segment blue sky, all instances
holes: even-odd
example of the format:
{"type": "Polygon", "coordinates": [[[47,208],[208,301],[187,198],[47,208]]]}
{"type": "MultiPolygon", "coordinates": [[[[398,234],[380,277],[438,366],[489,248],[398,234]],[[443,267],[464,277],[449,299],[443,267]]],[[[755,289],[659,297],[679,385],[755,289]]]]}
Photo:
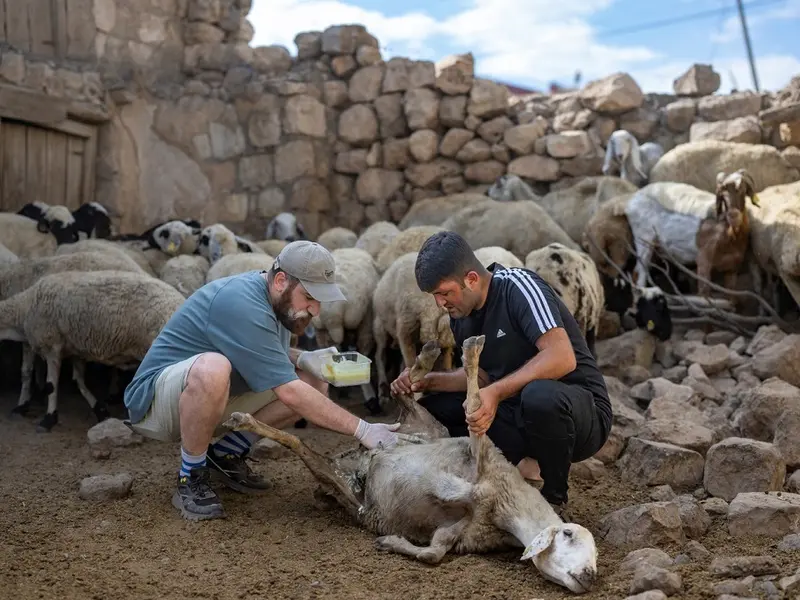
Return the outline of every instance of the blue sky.
{"type": "MultiPolygon", "coordinates": [[[[525,0],[318,0],[254,0],[249,19],[256,30],[251,46],[282,44],[295,55],[294,36],[301,31],[322,30],[334,24],[361,23],[378,39],[385,59],[400,55],[415,59],[437,60],[452,53],[474,52],[477,75],[546,91],[551,81],[571,86],[576,69],[582,71],[582,83],[619,71],[629,72],[646,92],[672,92],[672,81],[695,62],[711,63],[723,78],[719,92],[753,88],[735,0],[525,0]],[[655,28],[636,30],[638,25],[707,11],[716,11],[713,15],[655,28]],[[634,29],[626,33],[619,29],[634,29]]],[[[744,0],[761,89],[776,90],[800,73],[800,0],[744,0]]]]}

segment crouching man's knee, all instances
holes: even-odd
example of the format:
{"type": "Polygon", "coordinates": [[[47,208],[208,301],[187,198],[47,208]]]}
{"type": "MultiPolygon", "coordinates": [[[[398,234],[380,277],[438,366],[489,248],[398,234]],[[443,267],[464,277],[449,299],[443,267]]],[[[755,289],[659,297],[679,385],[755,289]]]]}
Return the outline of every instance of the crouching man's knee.
{"type": "Polygon", "coordinates": [[[210,352],[199,356],[192,365],[187,375],[184,393],[188,396],[201,396],[222,406],[226,404],[228,400],[232,367],[230,361],[222,354],[210,352]]]}
{"type": "Polygon", "coordinates": [[[521,416],[527,430],[531,433],[547,438],[558,438],[568,436],[574,433],[574,428],[570,416],[568,400],[565,396],[565,384],[554,380],[535,380],[526,385],[523,389],[521,395],[521,416]]]}

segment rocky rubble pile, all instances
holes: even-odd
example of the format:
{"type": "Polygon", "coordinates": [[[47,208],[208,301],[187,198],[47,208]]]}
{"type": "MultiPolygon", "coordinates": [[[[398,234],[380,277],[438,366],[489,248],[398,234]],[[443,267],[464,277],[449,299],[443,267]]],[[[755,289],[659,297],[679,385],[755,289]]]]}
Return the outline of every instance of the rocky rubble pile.
{"type": "Polygon", "coordinates": [[[764,540],[763,547],[780,552],[800,551],[800,335],[787,335],[775,326],[763,326],[751,340],[725,332],[687,331],[683,336],[664,343],[651,343],[637,330],[598,343],[597,352],[603,359],[614,411],[611,437],[597,456],[587,461],[618,469],[622,481],[631,486],[650,489],[651,502],[621,508],[601,518],[598,532],[604,543],[632,550],[618,569],[631,577],[630,599],[646,600],[681,594],[686,589],[674,567],[688,561],[704,563],[712,576],[719,579],[707,593],[719,597],[795,598],[800,592],[800,571],[783,573],[771,556],[712,556],[701,544],[714,527],[735,540],[764,540]],[[684,549],[672,558],[662,549],[666,544],[684,549]]]}

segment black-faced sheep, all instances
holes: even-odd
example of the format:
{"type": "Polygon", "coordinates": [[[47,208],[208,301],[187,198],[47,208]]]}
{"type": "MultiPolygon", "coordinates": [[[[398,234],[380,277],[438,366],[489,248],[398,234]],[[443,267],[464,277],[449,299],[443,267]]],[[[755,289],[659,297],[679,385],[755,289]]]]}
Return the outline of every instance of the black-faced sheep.
{"type": "Polygon", "coordinates": [[[304,228],[299,223],[295,215],[289,212],[282,212],[274,217],[268,225],[265,231],[265,239],[277,239],[289,242],[307,239],[304,228]]]}
{"type": "Polygon", "coordinates": [[[141,250],[152,249],[158,250],[170,256],[175,256],[179,254],[191,254],[195,252],[201,230],[197,221],[171,220],[154,226],[140,234],[128,234],[112,237],[112,241],[132,241],[139,240],[143,242],[141,250]],[[195,222],[199,227],[194,227],[195,222]]]}
{"type": "Polygon", "coordinates": [[[49,205],[43,202],[26,203],[17,213],[37,221],[39,225],[39,231],[44,232],[49,231],[55,237],[58,244],[72,243],[79,240],[77,226],[75,220],[71,212],[65,206],[59,205],[49,205]]]}
{"type": "Polygon", "coordinates": [[[83,204],[72,213],[80,239],[86,239],[93,238],[102,239],[109,238],[112,232],[111,219],[107,209],[98,202],[89,202],[83,204]]]}
{"type": "Polygon", "coordinates": [[[536,273],[546,281],[561,298],[565,305],[576,320],[591,352],[595,356],[595,342],[602,315],[605,309],[605,297],[604,290],[597,268],[589,255],[581,251],[568,248],[558,243],[552,243],[527,254],[524,267],[536,273]]]}
{"type": "MultiPolygon", "coordinates": [[[[0,303],[0,325],[1,339],[9,339],[29,345],[33,352],[42,356],[47,364],[47,380],[50,390],[47,412],[38,427],[47,432],[58,422],[57,401],[60,366],[63,358],[74,357],[76,365],[89,361],[124,369],[134,368],[143,358],[158,333],[184,301],[184,297],[170,285],[146,275],[117,271],[73,272],[45,275],[27,289],[0,303]]],[[[82,373],[75,372],[76,380],[82,393],[93,406],[97,403],[83,381],[82,373]]],[[[30,378],[33,365],[31,353],[31,360],[23,362],[24,378],[30,378]]]]}

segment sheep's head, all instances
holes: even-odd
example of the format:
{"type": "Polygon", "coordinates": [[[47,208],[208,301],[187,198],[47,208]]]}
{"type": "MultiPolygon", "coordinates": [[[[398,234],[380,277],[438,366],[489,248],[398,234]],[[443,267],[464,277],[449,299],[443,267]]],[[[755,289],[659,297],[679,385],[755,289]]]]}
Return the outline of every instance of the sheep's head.
{"type": "Polygon", "coordinates": [[[289,242],[307,239],[305,233],[304,228],[298,222],[295,216],[291,213],[287,212],[283,212],[274,217],[267,226],[265,233],[266,239],[276,239],[289,242]]]}
{"type": "Polygon", "coordinates": [[[499,176],[486,192],[487,196],[496,201],[512,201],[520,199],[525,199],[533,196],[533,192],[519,176],[511,174],[504,174],[499,176]]]}
{"type": "Polygon", "coordinates": [[[169,255],[174,256],[178,253],[185,239],[193,235],[193,230],[190,226],[179,220],[174,220],[157,227],[153,232],[153,238],[159,249],[169,255]]]}
{"type": "Polygon", "coordinates": [[[65,206],[57,205],[55,206],[48,206],[44,211],[39,223],[38,230],[43,231],[47,230],[56,237],[57,244],[74,243],[79,240],[77,226],[74,218],[71,212],[65,206]]]}
{"type": "Polygon", "coordinates": [[[662,290],[657,287],[640,288],[636,286],[633,291],[633,297],[636,308],[635,318],[637,327],[645,329],[663,342],[672,336],[672,328],[671,313],[665,296],[662,290]]]}
{"type": "Polygon", "coordinates": [[[728,175],[721,171],[717,174],[716,187],[716,203],[717,217],[719,218],[725,210],[734,208],[744,212],[745,209],[745,199],[749,197],[753,205],[759,207],[760,205],[758,197],[755,191],[755,184],[752,175],[745,169],[740,169],[728,175]]]}
{"type": "Polygon", "coordinates": [[[544,578],[563,586],[575,593],[582,594],[591,591],[597,575],[597,550],[595,541],[590,531],[581,525],[574,523],[565,523],[547,527],[536,536],[525,549],[521,560],[531,559],[544,578]]]}
{"type": "Polygon", "coordinates": [[[221,224],[214,224],[203,229],[200,234],[197,251],[199,253],[213,264],[224,255],[237,252],[238,248],[235,236],[231,230],[221,224]]]}

